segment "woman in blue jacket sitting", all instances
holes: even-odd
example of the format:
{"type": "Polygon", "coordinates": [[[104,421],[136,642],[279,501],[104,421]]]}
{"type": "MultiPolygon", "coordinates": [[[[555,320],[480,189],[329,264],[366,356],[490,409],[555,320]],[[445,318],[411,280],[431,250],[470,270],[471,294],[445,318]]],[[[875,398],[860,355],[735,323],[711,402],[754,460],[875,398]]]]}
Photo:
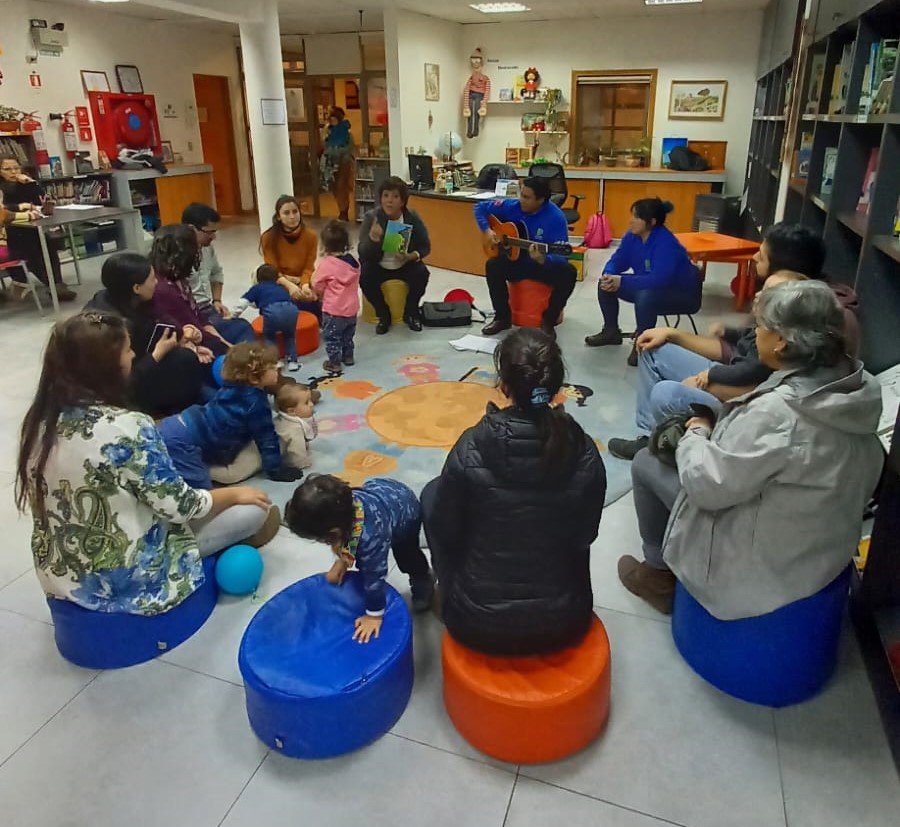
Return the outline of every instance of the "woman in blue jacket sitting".
{"type": "MultiPolygon", "coordinates": [[[[604,268],[598,287],[598,299],[604,322],[602,332],[585,338],[587,346],[622,345],[622,333],[618,323],[619,300],[634,303],[636,320],[636,335],[656,326],[657,315],[694,311],[700,275],[683,246],[665,225],[666,215],[673,210],[673,205],[656,197],[637,200],[632,204],[630,230],[622,239],[618,248],[604,268]]],[[[633,347],[627,363],[632,366],[637,366],[637,352],[633,347]]]]}

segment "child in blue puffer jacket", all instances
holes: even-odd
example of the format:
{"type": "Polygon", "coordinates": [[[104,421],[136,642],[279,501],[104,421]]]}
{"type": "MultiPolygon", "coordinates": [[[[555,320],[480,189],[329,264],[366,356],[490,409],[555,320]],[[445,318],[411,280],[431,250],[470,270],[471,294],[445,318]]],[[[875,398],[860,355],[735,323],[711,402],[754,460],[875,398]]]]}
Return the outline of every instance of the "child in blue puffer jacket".
{"type": "Polygon", "coordinates": [[[165,418],[158,427],[175,467],[192,488],[212,489],[209,465],[229,465],[250,440],[256,443],[262,458],[263,468],[272,480],[284,482],[296,481],[302,477],[304,471],[283,464],[279,440],[275,430],[267,390],[276,386],[279,380],[277,367],[278,353],[273,347],[257,342],[245,342],[233,346],[226,355],[222,369],[223,385],[210,402],[188,408],[180,414],[165,418]]]}
{"type": "Polygon", "coordinates": [[[393,551],[398,568],[409,576],[413,609],[419,613],[431,607],[434,593],[434,583],[427,559],[420,546],[421,508],[415,493],[401,482],[385,478],[372,478],[357,488],[331,475],[313,475],[297,488],[285,510],[285,522],[294,534],[330,545],[337,560],[325,577],[331,584],[340,585],[348,569],[355,565],[363,576],[366,613],[356,620],[352,639],[367,644],[372,636],[379,636],[386,604],[385,578],[388,572],[389,553],[393,551]]]}

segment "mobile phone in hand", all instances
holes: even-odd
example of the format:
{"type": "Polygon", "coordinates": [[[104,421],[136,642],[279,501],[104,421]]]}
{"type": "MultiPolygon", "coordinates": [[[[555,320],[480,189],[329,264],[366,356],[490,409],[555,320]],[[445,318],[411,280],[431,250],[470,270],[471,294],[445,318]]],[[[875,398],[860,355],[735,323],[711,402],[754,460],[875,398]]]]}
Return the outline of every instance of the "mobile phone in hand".
{"type": "Polygon", "coordinates": [[[165,335],[167,331],[176,332],[176,328],[174,325],[157,323],[150,338],[146,351],[150,353],[154,350],[161,338],[165,335]]]}

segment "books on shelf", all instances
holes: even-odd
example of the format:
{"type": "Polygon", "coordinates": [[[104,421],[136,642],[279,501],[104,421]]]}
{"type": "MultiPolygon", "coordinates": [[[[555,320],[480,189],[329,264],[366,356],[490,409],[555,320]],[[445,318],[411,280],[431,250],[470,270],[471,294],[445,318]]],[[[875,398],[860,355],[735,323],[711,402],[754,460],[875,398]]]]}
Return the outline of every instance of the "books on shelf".
{"type": "Polygon", "coordinates": [[[810,63],[810,79],[808,89],[808,96],[805,111],[806,114],[818,114],[821,97],[824,81],[826,57],[824,53],[816,53],[812,55],[810,63]]]}
{"type": "Polygon", "coordinates": [[[833,72],[828,114],[842,114],[845,107],[848,93],[853,54],[854,42],[844,44],[840,62],[836,63],[833,72]]]}
{"type": "Polygon", "coordinates": [[[882,81],[893,78],[900,42],[896,39],[875,40],[870,46],[868,59],[864,71],[859,101],[859,114],[869,114],[874,111],[875,101],[881,91],[882,81]]]}
{"type": "Polygon", "coordinates": [[[863,178],[862,190],[858,200],[856,211],[861,214],[868,215],[871,207],[873,193],[876,177],[879,149],[873,148],[870,153],[865,174],[863,178]]]}
{"type": "Polygon", "coordinates": [[[834,182],[834,175],[838,154],[838,147],[828,147],[824,149],[822,174],[819,192],[823,196],[831,195],[834,182]]]}
{"type": "Polygon", "coordinates": [[[800,179],[808,179],[809,168],[813,145],[813,132],[802,132],[799,147],[796,157],[796,161],[792,177],[800,179]]]}

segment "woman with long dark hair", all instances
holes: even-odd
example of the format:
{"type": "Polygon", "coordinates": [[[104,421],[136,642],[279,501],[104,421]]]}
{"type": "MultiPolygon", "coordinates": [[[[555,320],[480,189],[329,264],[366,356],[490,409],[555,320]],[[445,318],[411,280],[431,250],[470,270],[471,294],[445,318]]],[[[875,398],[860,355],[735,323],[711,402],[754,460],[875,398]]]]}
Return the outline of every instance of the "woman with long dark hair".
{"type": "Polygon", "coordinates": [[[505,338],[494,354],[500,389],[511,405],[501,410],[491,404],[480,422],[463,433],[451,451],[440,476],[425,487],[421,497],[425,531],[439,585],[443,616],[448,632],[462,644],[490,654],[529,655],[555,651],[577,643],[590,626],[593,603],[589,567],[590,546],[597,534],[606,491],[606,472],[595,443],[563,409],[552,404],[564,381],[562,354],[555,340],[535,328],[522,328],[505,338]]]}
{"type": "Polygon", "coordinates": [[[157,327],[159,320],[153,311],[152,301],[158,284],[157,278],[147,258],[131,251],[112,254],[104,263],[100,274],[104,289],[97,292],[85,307],[85,311],[95,310],[104,313],[115,313],[124,319],[129,331],[135,356],[130,383],[131,399],[138,408],[156,417],[168,416],[179,412],[185,408],[204,401],[203,386],[211,383],[210,364],[214,355],[208,349],[194,345],[178,335],[177,331],[157,327]]]}
{"type": "Polygon", "coordinates": [[[180,339],[209,349],[216,355],[223,355],[230,345],[202,313],[190,289],[190,277],[200,259],[200,248],[196,233],[192,227],[181,224],[163,226],[156,232],[150,254],[150,262],[156,274],[158,281],[152,300],[153,313],[159,321],[170,323],[177,328],[180,339]]]}
{"type": "Polygon", "coordinates": [[[321,305],[310,285],[318,248],[318,235],[312,230],[304,225],[300,203],[294,196],[284,195],[276,200],[271,227],[262,234],[259,248],[266,264],[275,267],[279,274],[278,283],[286,289],[300,309],[313,313],[321,318],[321,305]]]}
{"type": "Polygon", "coordinates": [[[246,486],[205,491],[190,488],[176,471],[150,416],[127,409],[128,383],[133,355],[127,324],[117,315],[89,312],[58,323],[51,333],[36,394],[22,425],[17,467],[16,501],[20,510],[30,509],[34,523],[32,546],[36,570],[45,593],[92,610],[148,615],[162,613],[183,602],[203,581],[201,558],[242,540],[262,546],[277,532],[280,516],[263,492],[246,486]]]}

